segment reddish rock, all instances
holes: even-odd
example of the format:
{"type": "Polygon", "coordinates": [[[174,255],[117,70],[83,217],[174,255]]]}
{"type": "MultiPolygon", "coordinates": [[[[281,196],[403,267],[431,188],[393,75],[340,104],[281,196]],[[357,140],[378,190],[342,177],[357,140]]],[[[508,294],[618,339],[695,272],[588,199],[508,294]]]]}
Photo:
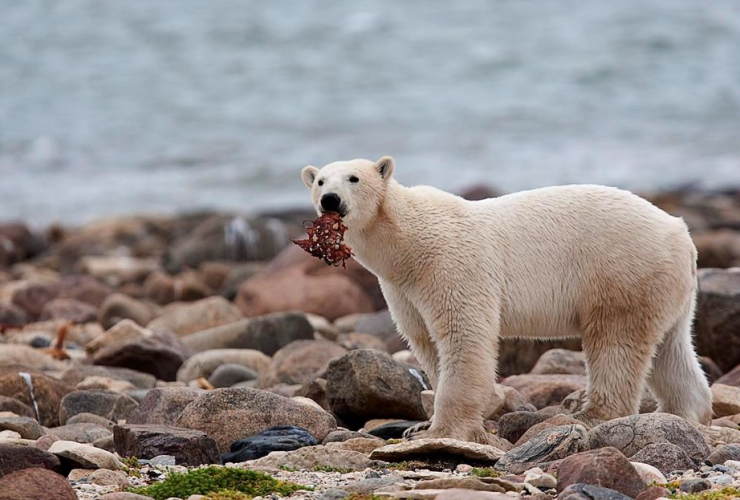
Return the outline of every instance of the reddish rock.
{"type": "Polygon", "coordinates": [[[7,475],[0,478],[0,500],[77,500],[77,496],[65,477],[44,468],[27,468],[7,475]]]}
{"type": "Polygon", "coordinates": [[[727,385],[736,387],[740,387],[740,364],[716,380],[715,383],[727,385]]]}
{"type": "Polygon", "coordinates": [[[647,487],[646,486],[633,466],[625,456],[615,448],[608,447],[581,453],[565,458],[558,468],[557,485],[557,491],[561,492],[571,485],[579,483],[590,484],[612,489],[634,498],[647,487]]]}
{"type": "Polygon", "coordinates": [[[33,409],[33,401],[25,381],[19,376],[17,372],[29,372],[32,382],[34,395],[38,405],[41,426],[53,427],[58,425],[58,414],[61,400],[67,394],[73,391],[74,387],[54,378],[45,375],[28,368],[18,366],[4,367],[0,373],[0,394],[17,400],[33,409]]]}
{"type": "Polygon", "coordinates": [[[54,455],[34,446],[0,443],[0,477],[7,475],[16,471],[28,468],[43,468],[51,470],[58,470],[61,464],[58,458],[54,455]]]}
{"type": "Polygon", "coordinates": [[[22,309],[32,318],[38,318],[46,304],[57,297],[61,290],[61,281],[44,281],[46,282],[29,283],[15,291],[12,298],[12,303],[22,309]]]}
{"type": "Polygon", "coordinates": [[[304,384],[326,370],[330,361],[347,353],[346,349],[330,341],[316,340],[298,340],[292,342],[275,353],[268,367],[261,376],[259,384],[263,387],[269,387],[279,384],[304,384]]]}
{"type": "Polygon", "coordinates": [[[585,389],[586,385],[586,377],[582,375],[529,375],[516,375],[505,378],[502,382],[502,384],[515,388],[534,405],[539,409],[554,405],[559,405],[569,394],[580,389],[585,389]]]}
{"type": "Polygon", "coordinates": [[[76,323],[84,323],[97,321],[97,309],[93,306],[89,304],[75,299],[61,298],[57,298],[46,303],[39,317],[40,321],[51,320],[67,320],[76,323]]]}

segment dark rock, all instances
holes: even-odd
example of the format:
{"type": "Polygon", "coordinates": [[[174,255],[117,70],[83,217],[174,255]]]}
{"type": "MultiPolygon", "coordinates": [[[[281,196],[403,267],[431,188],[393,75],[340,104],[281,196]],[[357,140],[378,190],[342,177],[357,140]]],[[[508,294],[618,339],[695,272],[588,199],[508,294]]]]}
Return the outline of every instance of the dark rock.
{"type": "Polygon", "coordinates": [[[699,287],[696,321],[694,326],[696,347],[698,354],[712,358],[723,372],[727,372],[740,363],[740,336],[736,335],[740,328],[740,270],[736,269],[727,270],[717,269],[702,269],[698,271],[699,287]]]}
{"type": "Polygon", "coordinates": [[[535,375],[528,374],[524,375],[515,375],[505,378],[501,384],[515,388],[535,406],[539,409],[554,405],[559,405],[570,394],[580,389],[585,389],[586,385],[586,377],[583,375],[535,375]]]}
{"type": "Polygon", "coordinates": [[[322,340],[299,340],[290,343],[275,353],[267,369],[261,374],[260,385],[265,388],[280,384],[302,384],[308,382],[326,370],[331,360],[338,358],[347,353],[346,349],[330,341],[322,340]]]}
{"type": "Polygon", "coordinates": [[[206,392],[200,389],[184,387],[161,387],[150,390],[127,420],[127,424],[137,424],[170,425],[180,416],[185,407],[206,392]]]}
{"type": "Polygon", "coordinates": [[[58,470],[60,467],[60,460],[54,455],[34,446],[30,446],[0,443],[0,477],[22,469],[37,467],[52,470],[58,470]]]}
{"type": "Polygon", "coordinates": [[[155,318],[155,307],[124,294],[120,293],[115,293],[107,297],[102,303],[98,312],[98,322],[107,330],[123,319],[130,319],[141,326],[145,326],[155,318]]]}
{"type": "Polygon", "coordinates": [[[370,430],[367,434],[386,440],[391,439],[401,439],[403,436],[403,432],[415,425],[420,423],[420,421],[404,421],[402,422],[393,422],[381,425],[370,430]]]}
{"type": "Polygon", "coordinates": [[[3,476],[0,480],[0,500],[77,500],[77,496],[65,477],[43,468],[28,468],[3,476]]]}
{"type": "Polygon", "coordinates": [[[134,456],[140,458],[150,459],[160,455],[169,455],[175,457],[178,464],[192,466],[196,466],[204,464],[221,463],[216,442],[201,431],[160,425],[119,425],[114,428],[114,442],[116,451],[122,456],[134,456]]]}
{"type": "Polygon", "coordinates": [[[204,431],[216,441],[221,452],[225,452],[233,442],[255,435],[270,428],[282,425],[292,425],[304,428],[320,441],[330,432],[336,428],[336,422],[331,415],[313,406],[265,391],[247,388],[229,388],[210,391],[199,397],[185,408],[175,425],[204,431]]]}
{"type": "Polygon", "coordinates": [[[34,418],[23,416],[16,416],[14,417],[0,417],[0,431],[7,430],[15,431],[21,435],[21,438],[35,440],[42,436],[44,432],[40,425],[34,418]]]}
{"type": "Polygon", "coordinates": [[[4,367],[0,372],[0,394],[17,400],[32,408],[34,404],[30,394],[29,388],[25,381],[18,373],[25,372],[30,374],[35,399],[38,406],[41,425],[52,427],[58,425],[58,416],[61,399],[68,393],[72,391],[73,387],[61,381],[24,367],[15,366],[13,367],[4,367]]]}
{"type": "Polygon", "coordinates": [[[691,479],[685,480],[680,482],[679,486],[679,490],[682,492],[692,494],[711,489],[711,484],[708,480],[699,478],[697,479],[691,479]]]}
{"type": "Polygon", "coordinates": [[[529,469],[541,464],[564,458],[587,448],[587,431],[582,425],[566,425],[547,429],[534,436],[527,442],[507,452],[496,464],[495,469],[515,474],[520,474],[529,469]]]}
{"type": "Polygon", "coordinates": [[[34,348],[47,348],[51,346],[51,339],[41,336],[36,336],[30,341],[29,345],[34,348]]]}
{"type": "Polygon", "coordinates": [[[256,371],[242,365],[231,363],[227,363],[217,367],[208,379],[209,383],[216,388],[224,388],[233,386],[237,383],[257,379],[259,375],[256,371]]]}
{"type": "Polygon", "coordinates": [[[371,350],[355,350],[331,362],[327,370],[327,397],[330,408],[342,421],[355,428],[359,428],[365,421],[375,418],[404,418],[412,420],[426,420],[426,415],[421,400],[421,391],[430,387],[427,381],[422,379],[422,374],[415,368],[405,366],[393,360],[387,353],[371,350]]]}
{"type": "Polygon", "coordinates": [[[2,268],[27,259],[33,257],[39,253],[46,247],[47,243],[41,235],[28,228],[28,226],[20,222],[5,222],[0,225],[0,268],[2,268]]]}
{"type": "Polygon", "coordinates": [[[5,396],[0,396],[0,412],[10,412],[14,413],[18,415],[32,418],[36,418],[36,416],[33,409],[27,405],[13,398],[5,396]]]}
{"type": "Polygon", "coordinates": [[[95,365],[127,368],[153,375],[158,379],[166,381],[175,381],[178,370],[188,356],[185,352],[185,347],[171,334],[160,332],[149,338],[139,339],[117,342],[101,349],[95,354],[93,361],[95,365]]]}
{"type": "Polygon", "coordinates": [[[557,491],[561,492],[571,485],[580,483],[587,484],[595,484],[618,491],[634,499],[646,486],[638,473],[628,459],[615,448],[608,447],[576,454],[565,458],[558,468],[557,485],[557,491]]]}
{"type": "Polygon", "coordinates": [[[51,320],[66,320],[75,323],[84,323],[97,321],[97,309],[93,306],[89,304],[75,299],[60,298],[50,300],[46,303],[39,317],[40,321],[51,320]]]}
{"type": "Polygon", "coordinates": [[[28,315],[20,308],[12,304],[4,303],[0,303],[0,325],[7,327],[21,327],[30,322],[28,315]]]}
{"type": "Polygon", "coordinates": [[[255,349],[271,356],[281,348],[296,340],[313,340],[313,328],[302,312],[291,311],[276,313],[238,321],[191,334],[183,339],[185,345],[197,352],[213,349],[237,348],[242,349],[255,349]]]}
{"type": "Polygon", "coordinates": [[[498,432],[499,436],[515,444],[524,434],[527,430],[536,425],[547,420],[560,412],[559,407],[550,407],[535,412],[523,411],[517,411],[505,414],[498,419],[498,432]]]}
{"type": "Polygon", "coordinates": [[[232,443],[229,452],[221,455],[224,463],[231,462],[236,463],[263,457],[274,451],[292,451],[307,446],[314,446],[319,444],[315,437],[304,429],[291,426],[277,426],[245,439],[232,443]]]}
{"type": "Polygon", "coordinates": [[[677,445],[669,442],[663,442],[648,445],[636,453],[631,457],[631,461],[645,463],[653,466],[662,472],[666,477],[669,473],[680,470],[682,471],[695,469],[696,465],[691,459],[684,449],[677,445]]]}
{"type": "Polygon", "coordinates": [[[62,440],[88,444],[105,437],[111,436],[112,432],[110,428],[93,423],[73,423],[49,429],[48,433],[57,437],[62,440]]]}
{"type": "Polygon", "coordinates": [[[82,391],[74,391],[66,395],[61,402],[59,412],[59,420],[61,424],[65,424],[68,418],[80,413],[92,413],[103,417],[109,420],[116,422],[120,419],[127,419],[138,405],[131,397],[124,394],[103,390],[86,390],[82,391]]]}
{"type": "MultiPolygon", "coordinates": [[[[706,461],[713,465],[724,464],[727,460],[732,460],[736,461],[740,460],[740,444],[728,444],[719,446],[707,457],[706,461]]],[[[679,470],[678,468],[673,470],[679,470]]]]}
{"type": "Polygon", "coordinates": [[[156,382],[156,377],[150,374],[139,371],[126,368],[89,365],[81,365],[70,368],[62,374],[61,379],[66,382],[75,386],[90,376],[107,377],[118,380],[124,380],[129,382],[138,388],[146,389],[153,388],[156,382]]]}
{"type": "Polygon", "coordinates": [[[631,497],[624,495],[621,493],[611,489],[595,485],[577,484],[573,484],[561,492],[558,496],[558,500],[631,500],[631,497]]]}
{"type": "Polygon", "coordinates": [[[693,459],[702,460],[708,456],[710,451],[701,433],[690,423],[674,415],[662,413],[636,415],[614,419],[594,427],[589,433],[589,444],[591,449],[613,446],[629,457],[651,444],[658,443],[673,443],[680,447],[693,459]]]}

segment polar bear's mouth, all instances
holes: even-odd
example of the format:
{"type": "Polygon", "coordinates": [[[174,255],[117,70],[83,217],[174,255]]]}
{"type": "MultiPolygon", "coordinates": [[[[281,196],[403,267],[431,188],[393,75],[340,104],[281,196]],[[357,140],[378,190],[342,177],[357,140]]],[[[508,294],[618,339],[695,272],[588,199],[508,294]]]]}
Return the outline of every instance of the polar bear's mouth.
{"type": "Polygon", "coordinates": [[[322,208],[320,208],[321,215],[334,214],[338,214],[340,218],[344,218],[348,214],[348,210],[343,206],[342,206],[336,211],[331,211],[325,210],[322,208]]]}

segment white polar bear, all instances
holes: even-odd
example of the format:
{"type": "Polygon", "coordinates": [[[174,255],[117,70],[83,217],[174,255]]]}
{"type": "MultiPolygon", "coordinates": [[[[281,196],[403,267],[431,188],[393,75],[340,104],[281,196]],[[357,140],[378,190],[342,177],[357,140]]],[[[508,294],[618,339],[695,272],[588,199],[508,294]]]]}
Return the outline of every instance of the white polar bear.
{"type": "Polygon", "coordinates": [[[637,195],[610,187],[577,185],[538,189],[480,201],[469,201],[431,187],[405,187],[393,180],[394,160],[385,156],[377,162],[362,159],[331,163],[320,170],[310,165],[302,170],[302,180],[310,188],[317,212],[338,211],[348,228],[345,238],[359,262],[377,276],[395,322],[423,366],[436,391],[431,427],[416,437],[446,437],[486,443],[483,413],[492,396],[496,373],[498,342],[501,336],[540,338],[581,336],[588,367],[587,399],[578,417],[591,423],[637,413],[646,380],[659,402],[661,411],[675,414],[694,422],[709,423],[711,416],[711,393],[692,346],[691,327],[696,291],[696,251],[683,220],[670,216],[637,195]]]}

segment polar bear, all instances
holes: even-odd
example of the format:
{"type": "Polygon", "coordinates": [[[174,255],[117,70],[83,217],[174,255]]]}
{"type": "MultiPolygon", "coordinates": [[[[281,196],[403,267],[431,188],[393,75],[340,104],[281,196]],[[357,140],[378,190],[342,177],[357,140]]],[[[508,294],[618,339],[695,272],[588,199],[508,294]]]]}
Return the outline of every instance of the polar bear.
{"type": "Polygon", "coordinates": [[[630,192],[597,185],[572,185],[539,189],[473,202],[428,186],[406,187],[393,180],[395,161],[385,156],[376,162],[361,159],[331,163],[320,169],[307,165],[301,174],[318,212],[338,211],[348,229],[344,238],[361,264],[377,276],[394,321],[427,374],[435,390],[434,414],[430,427],[413,437],[445,437],[487,443],[483,413],[494,392],[499,338],[504,337],[557,338],[581,336],[588,369],[586,401],[577,417],[591,424],[637,412],[645,381],[658,399],[660,411],[676,414],[693,422],[708,424],[711,418],[711,394],[692,345],[691,328],[696,292],[696,252],[685,223],[630,192]]]}

